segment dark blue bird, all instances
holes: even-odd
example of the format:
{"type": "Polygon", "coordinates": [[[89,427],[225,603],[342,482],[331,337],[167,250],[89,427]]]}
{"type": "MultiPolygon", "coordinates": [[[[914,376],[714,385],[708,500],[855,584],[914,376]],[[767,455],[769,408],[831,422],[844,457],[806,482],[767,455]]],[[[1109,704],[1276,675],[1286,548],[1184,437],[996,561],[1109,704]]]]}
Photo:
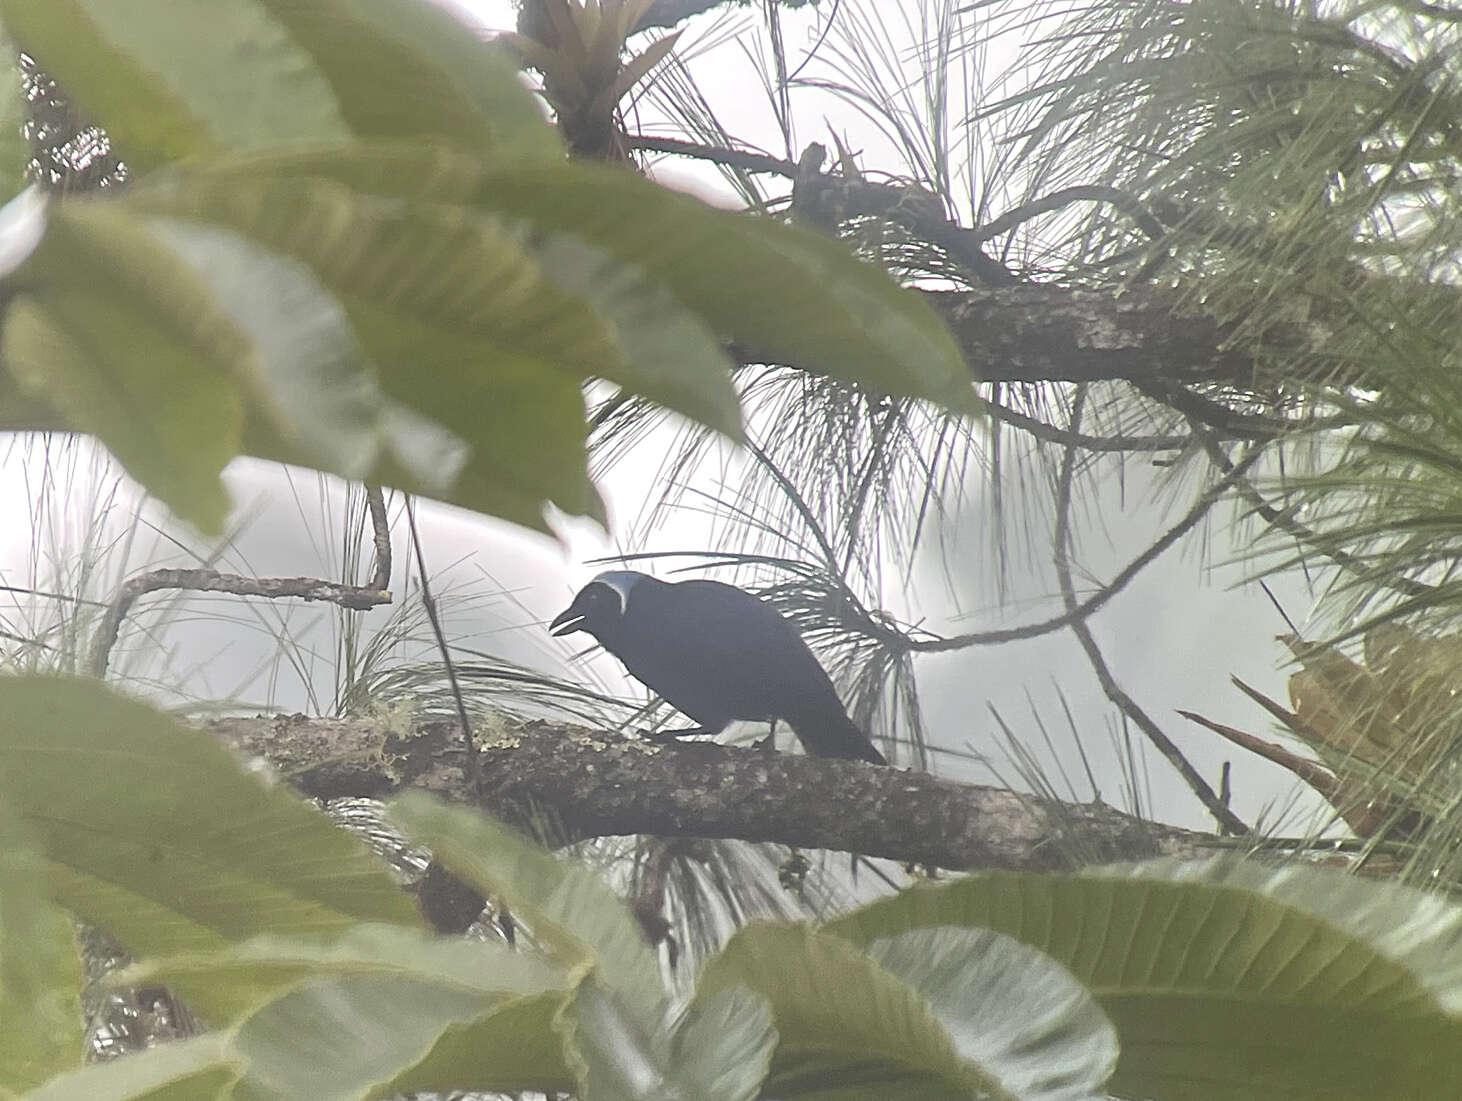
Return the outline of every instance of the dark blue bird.
{"type": "Polygon", "coordinates": [[[622,662],[629,673],[697,723],[702,732],[718,733],[734,720],[788,722],[809,755],[888,763],[866,735],[848,717],[829,678],[794,626],[769,604],[739,588],[706,579],[670,584],[634,571],[609,571],[596,576],[549,626],[555,636],[585,631],[622,662]]]}

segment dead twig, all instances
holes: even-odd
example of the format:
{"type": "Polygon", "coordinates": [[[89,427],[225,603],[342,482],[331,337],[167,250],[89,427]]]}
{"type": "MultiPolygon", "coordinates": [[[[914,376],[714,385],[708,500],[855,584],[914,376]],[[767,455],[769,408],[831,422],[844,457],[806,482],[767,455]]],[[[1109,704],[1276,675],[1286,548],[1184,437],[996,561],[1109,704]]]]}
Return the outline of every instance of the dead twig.
{"type": "Polygon", "coordinates": [[[368,486],[366,491],[373,532],[375,563],[371,584],[363,586],[349,585],[311,577],[285,577],[265,578],[226,573],[208,568],[164,568],[147,571],[125,581],[105,612],[93,638],[89,667],[93,676],[104,679],[121,626],[139,597],[162,590],[185,590],[277,599],[290,598],[333,603],[347,609],[362,611],[393,601],[388,587],[392,566],[389,528],[380,488],[368,486]]]}

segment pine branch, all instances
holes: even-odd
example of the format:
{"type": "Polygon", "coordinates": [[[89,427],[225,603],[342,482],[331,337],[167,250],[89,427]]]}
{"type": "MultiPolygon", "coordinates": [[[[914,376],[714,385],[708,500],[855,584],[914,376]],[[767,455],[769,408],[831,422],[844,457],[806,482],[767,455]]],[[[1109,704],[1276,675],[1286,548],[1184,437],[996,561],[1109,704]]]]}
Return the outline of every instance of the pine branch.
{"type": "Polygon", "coordinates": [[[598,836],[645,834],[667,837],[711,837],[853,852],[915,864],[954,869],[1048,870],[1075,866],[1075,851],[1095,860],[1137,859],[1162,855],[1191,855],[1220,842],[1212,836],[1145,821],[1102,804],[1061,804],[996,788],[956,783],[923,773],[787,754],[769,757],[758,751],[703,743],[653,744],[625,736],[542,720],[476,728],[478,787],[469,782],[460,730],[454,722],[426,723],[404,733],[385,722],[278,716],[213,720],[205,727],[241,752],[268,760],[302,794],[315,798],[382,797],[417,786],[529,830],[548,819],[562,842],[598,836]]]}
{"type": "MultiPolygon", "coordinates": [[[[1227,834],[1244,836],[1251,830],[1230,808],[1226,799],[1217,794],[1176,745],[1147,713],[1118,683],[1107,664],[1084,618],[1073,620],[1070,626],[1086,654],[1106,696],[1139,728],[1179,774],[1227,834]]],[[[1054,540],[1055,562],[1068,615],[1075,611],[1077,603],[1069,562],[1071,491],[1077,450],[1069,446],[1063,458],[1058,487],[1057,524],[1054,540]]],[[[1078,429],[1086,393],[1084,388],[1077,388],[1070,419],[1073,429],[1078,429]]]]}

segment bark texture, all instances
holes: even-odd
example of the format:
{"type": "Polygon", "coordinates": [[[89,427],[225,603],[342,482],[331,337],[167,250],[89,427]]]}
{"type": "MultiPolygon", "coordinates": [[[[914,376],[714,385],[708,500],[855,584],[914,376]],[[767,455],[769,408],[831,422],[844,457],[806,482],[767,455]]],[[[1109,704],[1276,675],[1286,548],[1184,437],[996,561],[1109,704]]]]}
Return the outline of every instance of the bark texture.
{"type": "Polygon", "coordinates": [[[1254,385],[1264,359],[1280,356],[1320,363],[1327,334],[1323,325],[1301,320],[1272,324],[1256,338],[1251,333],[1242,346],[1233,343],[1232,327],[1221,323],[1181,293],[1170,288],[1134,287],[1118,295],[1046,285],[1031,284],[966,291],[926,292],[926,296],[950,328],[976,380],[1006,382],[1145,380],[1178,383],[1225,383],[1242,389],[1254,385]]]}
{"type": "Polygon", "coordinates": [[[245,755],[263,758],[304,794],[318,798],[386,797],[406,787],[420,787],[520,826],[549,819],[569,838],[632,834],[721,838],[845,851],[949,869],[1051,870],[1104,861],[1199,853],[1216,842],[1208,835],[1143,821],[1102,804],[1057,804],[989,787],[956,783],[920,773],[838,760],[778,755],[705,743],[662,744],[550,722],[509,723],[478,729],[477,782],[468,779],[460,729],[444,722],[404,728],[381,721],[275,717],[215,720],[207,728],[245,755]]]}

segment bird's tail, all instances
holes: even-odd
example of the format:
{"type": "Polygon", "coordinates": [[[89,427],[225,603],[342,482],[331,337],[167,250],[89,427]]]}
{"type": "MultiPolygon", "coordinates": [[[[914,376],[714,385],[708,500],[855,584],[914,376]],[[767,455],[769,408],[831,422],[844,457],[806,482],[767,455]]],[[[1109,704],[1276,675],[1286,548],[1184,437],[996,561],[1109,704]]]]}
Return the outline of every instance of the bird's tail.
{"type": "Polygon", "coordinates": [[[868,735],[855,725],[838,704],[832,708],[822,709],[819,714],[788,718],[790,724],[807,753],[814,756],[853,759],[884,765],[889,762],[873,744],[868,735]]]}

